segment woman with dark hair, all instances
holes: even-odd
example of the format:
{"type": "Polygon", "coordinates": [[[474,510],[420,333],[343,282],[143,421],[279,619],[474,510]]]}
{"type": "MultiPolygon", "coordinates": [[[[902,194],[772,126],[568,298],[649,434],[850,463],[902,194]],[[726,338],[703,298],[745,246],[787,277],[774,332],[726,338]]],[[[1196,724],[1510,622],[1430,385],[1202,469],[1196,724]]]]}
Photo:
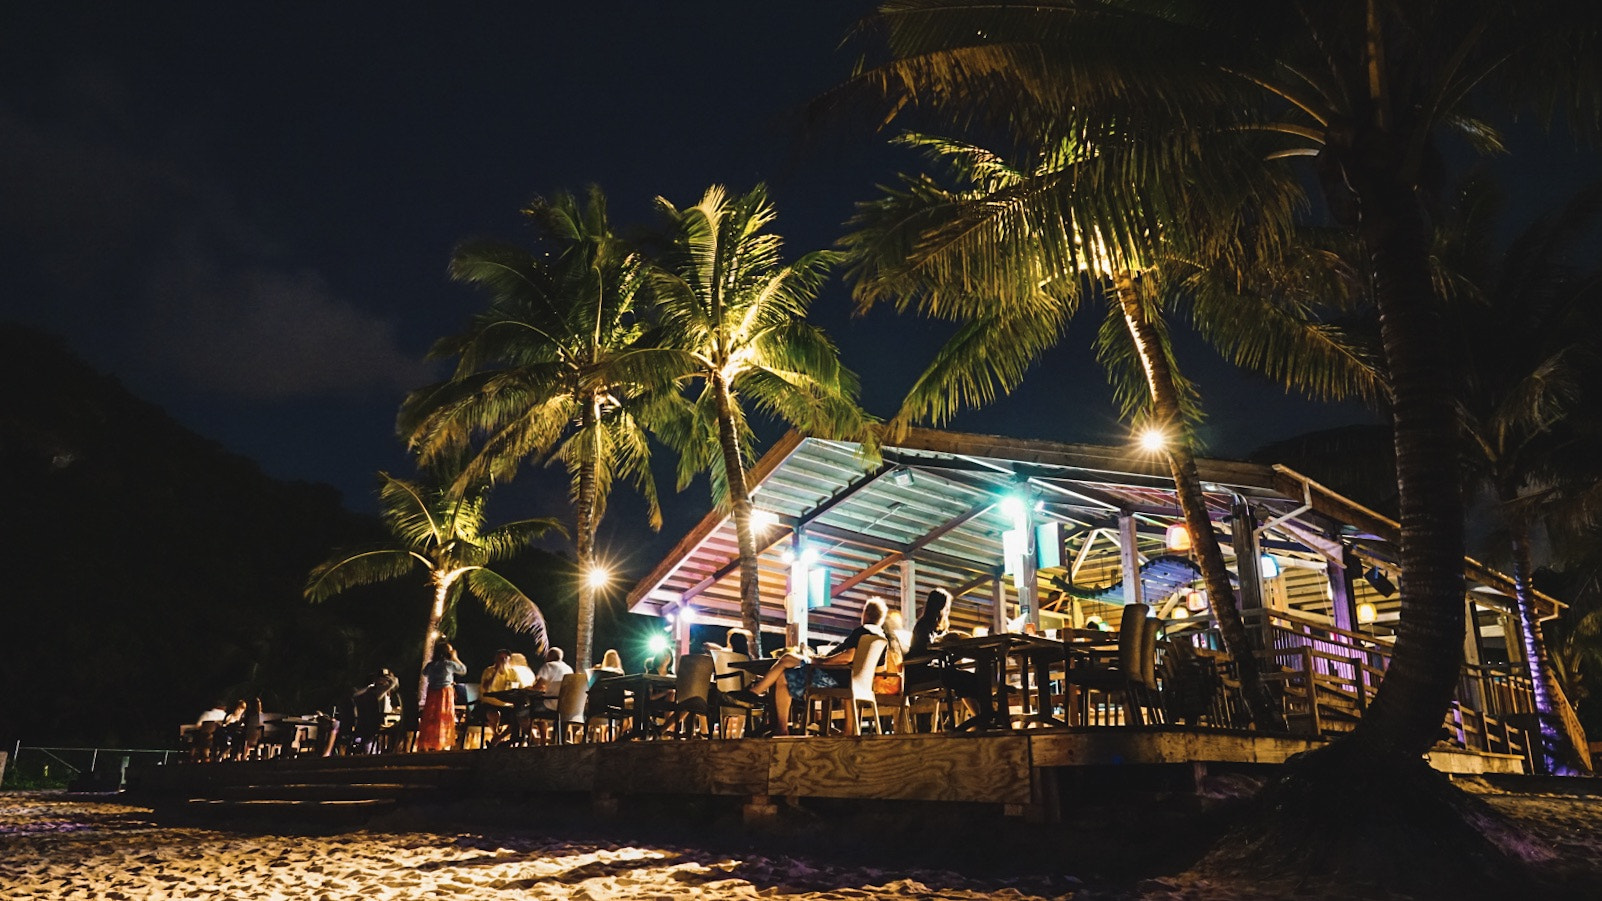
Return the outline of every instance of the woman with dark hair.
{"type": "MultiPolygon", "coordinates": [[[[987,679],[981,674],[958,668],[939,665],[937,661],[909,666],[904,670],[908,693],[925,690],[936,685],[944,686],[958,697],[966,699],[975,706],[980,717],[988,717],[992,708],[987,679]]],[[[950,630],[950,611],[954,599],[952,594],[944,588],[935,588],[928,595],[921,614],[913,627],[907,656],[918,657],[930,654],[950,630]]]]}
{"type": "Polygon", "coordinates": [[[426,697],[420,720],[418,746],[421,751],[449,750],[453,744],[456,730],[455,701],[455,679],[466,673],[466,667],[460,660],[454,648],[447,641],[441,640],[435,645],[431,661],[422,669],[427,682],[426,697]]]}

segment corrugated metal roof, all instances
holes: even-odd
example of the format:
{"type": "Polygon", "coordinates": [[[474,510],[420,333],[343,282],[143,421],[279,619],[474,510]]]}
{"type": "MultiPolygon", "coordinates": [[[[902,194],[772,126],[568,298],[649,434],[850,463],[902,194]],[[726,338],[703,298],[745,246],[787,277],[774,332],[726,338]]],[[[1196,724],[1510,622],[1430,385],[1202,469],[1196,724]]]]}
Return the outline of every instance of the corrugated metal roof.
{"type": "MultiPolygon", "coordinates": [[[[1062,444],[928,430],[913,430],[871,459],[854,443],[788,435],[752,469],[753,505],[773,522],[757,535],[765,627],[783,626],[788,565],[784,558],[798,532],[833,575],[832,604],[809,613],[811,632],[839,636],[855,626],[866,598],[899,598],[902,560],[913,560],[920,594],[938,585],[960,593],[952,617],[959,623],[990,623],[993,584],[1003,562],[1002,533],[1013,524],[1000,510],[1001,499],[1026,487],[1039,499],[1036,519],[1061,523],[1065,566],[1040,574],[1043,598],[1087,542],[1092,547],[1079,564],[1091,580],[1118,561],[1115,541],[1103,540],[1123,512],[1135,515],[1142,555],[1163,553],[1163,529],[1180,517],[1166,463],[1154,454],[1120,448],[1062,444]]],[[[1196,461],[1215,524],[1227,533],[1232,497],[1246,498],[1262,522],[1281,520],[1264,538],[1265,546],[1288,563],[1283,586],[1293,607],[1329,609],[1321,573],[1325,550],[1344,540],[1371,560],[1389,561],[1394,524],[1281,467],[1216,460],[1196,461]]],[[[735,624],[739,617],[738,548],[732,519],[714,510],[628,595],[629,610],[650,615],[689,605],[699,622],[735,624]]]]}

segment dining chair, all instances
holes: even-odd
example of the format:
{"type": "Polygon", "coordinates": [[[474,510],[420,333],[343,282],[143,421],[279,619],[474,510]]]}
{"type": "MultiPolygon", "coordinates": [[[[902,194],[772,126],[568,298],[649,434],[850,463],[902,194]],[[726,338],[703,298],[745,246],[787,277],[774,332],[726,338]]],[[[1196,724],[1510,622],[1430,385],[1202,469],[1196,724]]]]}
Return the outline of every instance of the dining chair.
{"type": "Polygon", "coordinates": [[[572,743],[571,738],[576,726],[577,733],[582,740],[585,730],[586,722],[586,706],[589,684],[589,676],[584,673],[571,673],[564,676],[559,688],[555,716],[554,741],[558,744],[572,743]]]}
{"type": "Polygon", "coordinates": [[[690,735],[694,734],[697,719],[704,723],[708,735],[714,730],[714,719],[711,701],[715,671],[714,658],[708,654],[688,654],[681,657],[677,668],[673,708],[674,714],[669,718],[681,730],[688,728],[690,735]]]}
{"type": "Polygon", "coordinates": [[[1120,723],[1127,724],[1143,724],[1142,708],[1150,708],[1155,685],[1147,682],[1148,673],[1155,684],[1154,663],[1157,622],[1148,619],[1149,606],[1143,604],[1125,605],[1116,650],[1109,653],[1098,649],[1083,651],[1071,658],[1065,681],[1070,687],[1077,689],[1079,722],[1084,725],[1112,725],[1112,698],[1120,697],[1120,723]],[[1101,704],[1091,704],[1093,692],[1103,699],[1101,704]]]}
{"type": "Polygon", "coordinates": [[[814,701],[820,702],[824,712],[822,727],[826,729],[832,720],[833,700],[847,701],[845,722],[846,734],[860,735],[860,709],[863,704],[870,709],[875,732],[881,732],[878,698],[873,690],[873,678],[888,642],[885,638],[869,634],[860,639],[852,658],[849,683],[845,686],[833,688],[808,687],[805,695],[806,727],[810,727],[814,701]]]}
{"type": "Polygon", "coordinates": [[[730,724],[740,723],[738,734],[743,735],[754,730],[757,713],[766,707],[766,697],[755,703],[733,700],[728,696],[735,691],[749,688],[755,681],[754,674],[736,667],[732,664],[748,662],[750,658],[746,655],[718,647],[707,647],[714,664],[714,686],[710,699],[711,706],[717,711],[719,732],[726,738],[731,734],[730,724]]]}

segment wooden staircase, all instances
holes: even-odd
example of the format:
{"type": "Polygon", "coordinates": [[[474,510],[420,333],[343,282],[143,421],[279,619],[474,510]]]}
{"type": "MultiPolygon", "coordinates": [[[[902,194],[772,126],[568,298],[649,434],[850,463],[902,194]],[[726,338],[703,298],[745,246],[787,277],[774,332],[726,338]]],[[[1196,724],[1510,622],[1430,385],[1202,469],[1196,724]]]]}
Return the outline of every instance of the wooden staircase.
{"type": "Polygon", "coordinates": [[[296,818],[351,823],[392,809],[400,803],[450,799],[469,786],[473,774],[468,761],[453,754],[436,754],[410,761],[389,754],[383,757],[280,758],[271,760],[182,765],[167,775],[153,770],[145,776],[152,784],[130,784],[130,793],[159,798],[163,806],[204,815],[296,818]],[[186,778],[189,791],[174,793],[164,783],[163,775],[186,778]]]}

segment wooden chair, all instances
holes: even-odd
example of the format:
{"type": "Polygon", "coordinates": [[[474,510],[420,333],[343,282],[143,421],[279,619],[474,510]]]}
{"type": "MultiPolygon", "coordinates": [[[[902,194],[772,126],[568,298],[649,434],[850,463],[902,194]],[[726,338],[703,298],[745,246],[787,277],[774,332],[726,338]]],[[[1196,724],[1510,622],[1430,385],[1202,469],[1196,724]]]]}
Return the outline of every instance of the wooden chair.
{"type": "Polygon", "coordinates": [[[820,702],[824,709],[823,725],[826,729],[832,718],[833,701],[837,699],[846,701],[848,705],[845,720],[846,734],[860,735],[860,706],[867,705],[870,709],[875,732],[880,732],[880,716],[878,699],[873,690],[873,678],[888,642],[885,638],[869,634],[860,639],[852,659],[850,679],[847,686],[832,688],[808,687],[805,695],[806,726],[810,727],[814,700],[820,702]]]}
{"type": "Polygon", "coordinates": [[[1144,604],[1125,605],[1116,651],[1111,654],[1097,651],[1082,652],[1071,658],[1066,680],[1072,694],[1077,689],[1080,724],[1112,725],[1111,703],[1115,695],[1121,699],[1121,724],[1144,724],[1143,708],[1150,708],[1155,690],[1155,652],[1156,622],[1147,619],[1148,607],[1144,604]],[[1091,694],[1101,695],[1105,705],[1091,705],[1091,694]]]}

